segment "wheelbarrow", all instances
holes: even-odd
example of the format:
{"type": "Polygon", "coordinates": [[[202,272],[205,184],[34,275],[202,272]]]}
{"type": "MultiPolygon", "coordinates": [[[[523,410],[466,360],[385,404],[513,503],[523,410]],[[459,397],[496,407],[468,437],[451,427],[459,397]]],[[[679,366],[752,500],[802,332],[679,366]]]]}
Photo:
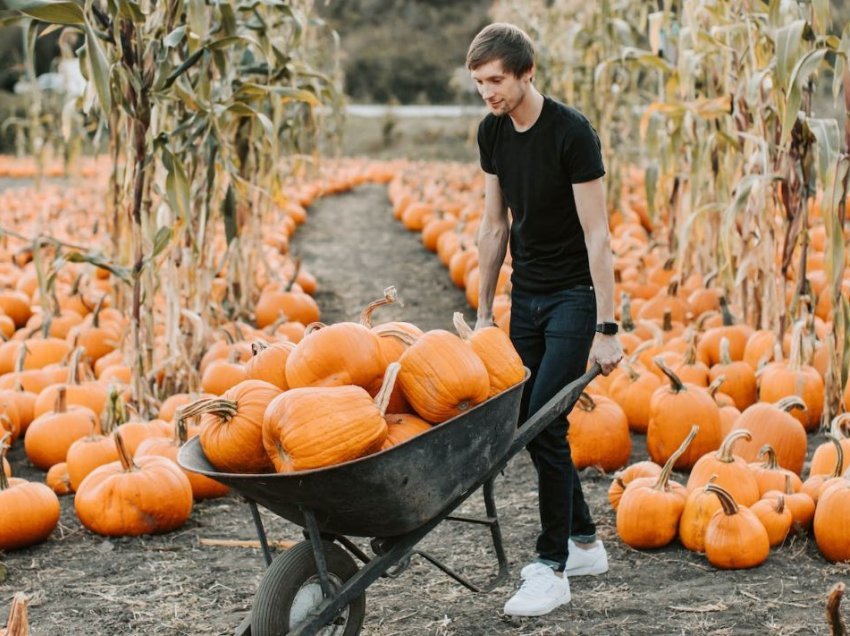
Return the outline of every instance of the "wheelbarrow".
{"type": "Polygon", "coordinates": [[[493,495],[493,481],[510,459],[556,418],[568,414],[586,386],[601,370],[597,365],[561,391],[517,429],[523,383],[529,378],[493,398],[403,443],[367,457],[325,468],[286,474],[238,474],[217,472],[205,457],[196,436],[181,448],[177,460],[182,467],[225,483],[248,500],[267,567],[249,614],[236,630],[237,636],[312,636],[316,634],[350,636],[358,634],[365,616],[365,590],[380,577],[397,577],[408,565],[413,554],[421,556],[470,590],[487,593],[505,580],[509,572],[493,495]],[[476,585],[427,552],[413,549],[426,535],[444,520],[488,526],[498,563],[498,573],[485,585],[476,585]],[[304,529],[306,539],[272,559],[258,504],[304,529]],[[481,487],[487,516],[482,519],[454,516],[450,513],[481,487]],[[373,556],[368,555],[348,537],[370,537],[373,556]]]}

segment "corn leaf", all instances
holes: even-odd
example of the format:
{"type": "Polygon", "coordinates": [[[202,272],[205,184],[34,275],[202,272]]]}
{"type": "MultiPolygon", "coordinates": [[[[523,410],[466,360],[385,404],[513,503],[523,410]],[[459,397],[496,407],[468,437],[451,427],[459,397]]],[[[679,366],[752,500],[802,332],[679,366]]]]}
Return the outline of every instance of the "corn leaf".
{"type": "Polygon", "coordinates": [[[82,7],[74,1],[28,0],[6,0],[6,6],[10,9],[23,13],[31,17],[44,22],[68,25],[82,25],[85,21],[82,7]]]}
{"type": "Polygon", "coordinates": [[[112,108],[112,97],[110,87],[110,70],[106,55],[96,34],[89,24],[85,21],[87,59],[90,72],[90,79],[94,84],[97,93],[101,108],[104,113],[109,113],[112,108]]]}

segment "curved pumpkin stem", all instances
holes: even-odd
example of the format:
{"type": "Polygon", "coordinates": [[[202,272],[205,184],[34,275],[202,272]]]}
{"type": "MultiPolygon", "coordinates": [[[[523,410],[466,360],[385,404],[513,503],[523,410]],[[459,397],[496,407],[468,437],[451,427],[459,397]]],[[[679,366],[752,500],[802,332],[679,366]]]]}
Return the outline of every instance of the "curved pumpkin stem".
{"type": "Polygon", "coordinates": [[[782,468],[778,463],[777,456],[774,448],[769,444],[765,444],[760,450],[758,456],[760,458],[764,456],[765,460],[761,467],[770,470],[776,470],[782,468]]]}
{"type": "Polygon", "coordinates": [[[24,341],[19,346],[16,358],[14,367],[14,371],[18,374],[25,370],[25,365],[26,357],[29,352],[24,341]]]}
{"type": "Polygon", "coordinates": [[[305,327],[304,335],[305,337],[311,334],[319,329],[327,327],[328,326],[324,323],[317,321],[309,324],[305,327]]]}
{"type": "Polygon", "coordinates": [[[269,348],[269,344],[262,340],[254,340],[251,344],[252,357],[257,355],[264,350],[269,348]]]}
{"type": "Polygon", "coordinates": [[[807,410],[807,406],[804,400],[798,396],[789,396],[782,399],[775,403],[774,406],[779,409],[788,413],[794,409],[799,409],[805,411],[807,410]]]}
{"type": "Polygon", "coordinates": [[[716,400],[716,394],[721,386],[726,380],[725,375],[721,374],[715,378],[706,389],[709,394],[712,398],[716,400]]]}
{"type": "Polygon", "coordinates": [[[466,322],[462,313],[460,312],[453,312],[453,324],[458,334],[463,340],[468,341],[472,338],[474,331],[466,322]]]}
{"type": "Polygon", "coordinates": [[[597,406],[591,395],[583,391],[580,395],[577,404],[582,410],[588,412],[592,412],[597,406]]]}
{"type": "Polygon", "coordinates": [[[661,491],[668,491],[668,483],[672,473],[673,467],[676,461],[684,454],[688,447],[695,437],[700,427],[695,424],[692,427],[688,435],[677,450],[669,457],[662,470],[653,489],[661,491]]]}
{"type": "Polygon", "coordinates": [[[91,315],[92,317],[91,326],[97,329],[100,325],[99,320],[101,311],[107,298],[108,294],[104,293],[99,299],[91,315]]]}
{"type": "Polygon", "coordinates": [[[178,445],[182,445],[186,443],[188,439],[188,426],[186,417],[175,417],[175,438],[178,445]]]}
{"type": "Polygon", "coordinates": [[[383,337],[387,336],[394,337],[399,340],[407,346],[410,346],[416,343],[417,339],[418,338],[409,333],[398,329],[386,329],[381,331],[380,336],[383,337]]]}
{"type": "Polygon", "coordinates": [[[271,335],[276,332],[277,328],[289,321],[288,316],[282,309],[278,311],[278,316],[276,320],[270,325],[264,329],[264,332],[271,335]]]}
{"type": "Polygon", "coordinates": [[[129,419],[126,407],[121,401],[120,393],[117,387],[113,386],[110,391],[106,411],[102,419],[101,426],[101,431],[103,435],[109,435],[116,427],[121,425],[129,419]]]}
{"type": "Polygon", "coordinates": [[[393,362],[387,366],[383,379],[381,389],[375,397],[374,401],[382,416],[385,415],[396,380],[402,366],[397,362],[393,362]]]}
{"type": "Polygon", "coordinates": [[[6,441],[11,439],[11,433],[6,432],[0,439],[0,491],[4,490],[9,488],[9,483],[3,467],[6,459],[7,452],[11,445],[6,441]]]}
{"type": "Polygon", "coordinates": [[[744,438],[749,441],[753,438],[749,430],[745,429],[737,429],[730,432],[723,441],[716,455],[717,459],[725,463],[732,463],[734,460],[732,448],[740,439],[744,438]]]}
{"type": "Polygon", "coordinates": [[[237,405],[234,401],[221,398],[203,398],[178,409],[178,418],[185,419],[189,419],[204,414],[213,414],[218,416],[227,421],[233,418],[237,413],[237,405]]]}
{"type": "Polygon", "coordinates": [[[830,428],[829,430],[830,434],[841,440],[846,439],[850,439],[850,412],[846,412],[835,416],[830,424],[830,428]]]}
{"type": "Polygon", "coordinates": [[[842,476],[844,460],[844,449],[838,437],[828,433],[826,436],[829,441],[836,447],[836,461],[832,473],[830,473],[829,478],[834,478],[842,476]]]}
{"type": "Polygon", "coordinates": [[[392,304],[398,301],[397,292],[395,286],[390,286],[384,289],[384,297],[376,300],[368,304],[361,312],[359,320],[360,324],[368,328],[372,328],[372,321],[371,323],[372,314],[377,308],[385,305],[392,304]]]}
{"type": "Polygon", "coordinates": [[[66,412],[67,408],[66,396],[67,388],[65,385],[61,385],[58,389],[56,398],[54,404],[54,413],[62,413],[66,412]]]}
{"type": "Polygon", "coordinates": [[[120,433],[117,430],[112,433],[118,453],[119,459],[121,463],[122,467],[125,472],[130,472],[138,469],[125,446],[123,439],[120,433]]]}
{"type": "Polygon", "coordinates": [[[675,393],[683,392],[687,390],[679,377],[667,366],[662,357],[658,356],[653,358],[653,361],[669,379],[671,384],[671,390],[675,393]]]}
{"type": "Polygon", "coordinates": [[[717,484],[709,483],[704,486],[704,491],[714,493],[719,499],[724,513],[729,516],[734,515],[738,513],[738,506],[732,495],[726,490],[717,484]]]}
{"type": "Polygon", "coordinates": [[[79,369],[82,356],[85,352],[84,347],[76,347],[72,353],[69,362],[69,376],[67,384],[77,386],[80,384],[79,369]]]}
{"type": "Polygon", "coordinates": [[[621,363],[622,368],[623,368],[628,376],[629,380],[633,383],[637,381],[641,378],[641,374],[635,369],[631,358],[623,359],[621,363]]]}
{"type": "Polygon", "coordinates": [[[701,333],[706,331],[705,323],[710,319],[716,316],[719,313],[715,310],[711,310],[709,311],[703,312],[697,320],[696,323],[697,330],[701,333]]]}
{"type": "Polygon", "coordinates": [[[695,329],[689,328],[686,337],[687,345],[682,360],[683,365],[688,366],[693,366],[697,360],[697,333],[695,329]]]}
{"type": "Polygon", "coordinates": [[[301,269],[302,263],[301,257],[300,256],[293,259],[293,270],[291,275],[289,279],[285,283],[283,291],[290,292],[292,288],[296,281],[301,269]]]}

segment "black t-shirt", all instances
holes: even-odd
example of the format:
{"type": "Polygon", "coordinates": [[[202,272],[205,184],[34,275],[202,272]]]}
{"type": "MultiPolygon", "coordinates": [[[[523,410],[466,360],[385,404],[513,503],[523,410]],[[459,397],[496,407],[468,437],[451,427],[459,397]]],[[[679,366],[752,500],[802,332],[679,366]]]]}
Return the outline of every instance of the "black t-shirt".
{"type": "Polygon", "coordinates": [[[531,128],[523,132],[516,132],[509,115],[497,116],[489,114],[480,122],[478,133],[481,166],[484,171],[498,176],[503,197],[512,214],[510,241],[513,272],[512,283],[515,288],[528,292],[549,293],[592,283],[583,231],[578,218],[572,185],[597,179],[605,174],[598,135],[585,116],[575,109],[545,96],[541,114],[531,128]]]}

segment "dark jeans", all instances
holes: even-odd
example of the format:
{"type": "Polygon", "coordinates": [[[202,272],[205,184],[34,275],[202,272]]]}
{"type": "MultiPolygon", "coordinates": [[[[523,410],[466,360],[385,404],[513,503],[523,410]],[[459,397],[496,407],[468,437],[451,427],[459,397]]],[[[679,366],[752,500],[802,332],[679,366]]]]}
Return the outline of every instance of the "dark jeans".
{"type": "MultiPolygon", "coordinates": [[[[595,293],[592,287],[582,286],[548,294],[536,294],[514,289],[512,295],[510,326],[510,337],[523,362],[532,373],[524,388],[519,421],[524,422],[560,390],[585,372],[589,353],[595,333],[596,315],[595,293]]],[[[542,530],[535,545],[541,560],[560,570],[564,569],[568,554],[568,540],[571,535],[586,541],[595,541],[596,528],[585,500],[566,436],[568,424],[564,417],[558,417],[526,446],[538,473],[539,508],[542,530]]]]}

